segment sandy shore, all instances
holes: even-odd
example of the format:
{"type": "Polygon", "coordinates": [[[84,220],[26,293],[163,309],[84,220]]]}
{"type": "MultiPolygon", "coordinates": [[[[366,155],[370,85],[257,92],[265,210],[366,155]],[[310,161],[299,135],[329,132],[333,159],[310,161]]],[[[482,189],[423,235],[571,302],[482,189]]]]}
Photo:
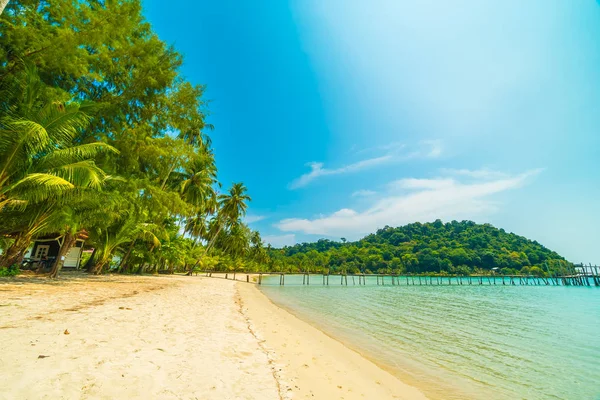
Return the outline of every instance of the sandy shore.
{"type": "Polygon", "coordinates": [[[218,279],[170,276],[150,277],[127,277],[119,276],[91,277],[74,275],[54,282],[38,279],[0,280],[0,377],[0,399],[144,398],[171,399],[280,399],[303,398],[332,399],[425,399],[421,393],[400,381],[351,350],[273,304],[252,285],[218,279]]]}

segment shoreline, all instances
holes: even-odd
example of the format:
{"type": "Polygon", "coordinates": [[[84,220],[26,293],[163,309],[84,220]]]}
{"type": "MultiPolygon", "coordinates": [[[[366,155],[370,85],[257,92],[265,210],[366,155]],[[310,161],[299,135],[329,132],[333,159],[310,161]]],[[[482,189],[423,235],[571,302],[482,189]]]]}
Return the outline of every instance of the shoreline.
{"type": "Polygon", "coordinates": [[[5,347],[0,358],[0,372],[5,378],[0,384],[0,398],[108,398],[297,399],[426,399],[421,392],[403,382],[358,353],[274,304],[255,286],[232,280],[176,276],[108,276],[91,277],[84,274],[67,274],[57,281],[37,277],[0,280],[0,329],[5,347]]]}
{"type": "Polygon", "coordinates": [[[280,378],[280,384],[285,391],[291,387],[300,398],[311,398],[326,399],[341,398],[349,400],[370,398],[385,399],[427,399],[425,395],[416,388],[405,383],[363,355],[328,335],[313,325],[300,319],[285,309],[276,305],[254,285],[246,285],[237,283],[237,289],[242,300],[241,311],[254,324],[253,329],[257,331],[269,350],[270,357],[280,364],[284,373],[280,378]]]}

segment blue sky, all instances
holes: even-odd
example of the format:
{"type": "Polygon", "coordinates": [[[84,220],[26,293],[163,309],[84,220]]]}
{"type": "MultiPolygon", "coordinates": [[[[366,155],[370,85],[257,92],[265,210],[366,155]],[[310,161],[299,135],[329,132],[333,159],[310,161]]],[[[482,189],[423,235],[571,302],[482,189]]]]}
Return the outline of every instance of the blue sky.
{"type": "Polygon", "coordinates": [[[395,226],[417,221],[464,219],[486,222],[539,241],[575,262],[600,262],[600,10],[595,0],[469,0],[441,1],[267,0],[258,1],[144,0],[145,14],[163,40],[173,44],[186,56],[183,72],[190,81],[207,85],[206,97],[210,100],[210,121],[216,128],[212,134],[222,184],[244,181],[253,197],[247,221],[275,246],[313,240],[323,237],[356,239],[385,225],[395,226]]]}

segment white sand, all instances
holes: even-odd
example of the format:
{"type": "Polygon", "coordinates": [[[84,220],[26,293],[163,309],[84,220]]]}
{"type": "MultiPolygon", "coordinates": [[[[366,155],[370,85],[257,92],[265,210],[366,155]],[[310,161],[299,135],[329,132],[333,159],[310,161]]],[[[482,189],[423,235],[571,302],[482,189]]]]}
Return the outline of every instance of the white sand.
{"type": "Polygon", "coordinates": [[[240,283],[238,287],[242,300],[242,311],[250,322],[250,326],[257,336],[265,341],[264,346],[270,356],[278,365],[278,377],[282,392],[294,392],[294,398],[305,399],[426,399],[424,395],[415,388],[405,384],[360,355],[312,326],[300,320],[285,310],[276,306],[253,285],[240,283]]]}
{"type": "Polygon", "coordinates": [[[253,285],[211,278],[166,276],[156,277],[99,277],[75,276],[50,283],[43,279],[0,280],[0,399],[274,399],[297,398],[336,399],[424,399],[423,395],[339,343],[270,303],[253,285]]]}

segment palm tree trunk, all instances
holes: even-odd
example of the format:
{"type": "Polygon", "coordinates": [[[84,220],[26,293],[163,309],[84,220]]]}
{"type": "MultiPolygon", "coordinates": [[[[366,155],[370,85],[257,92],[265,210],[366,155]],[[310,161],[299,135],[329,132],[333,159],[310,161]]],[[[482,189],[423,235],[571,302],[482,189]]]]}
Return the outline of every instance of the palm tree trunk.
{"type": "Polygon", "coordinates": [[[192,266],[186,275],[191,276],[194,269],[202,260],[203,258],[214,244],[221,230],[221,226],[219,226],[216,233],[215,234],[211,240],[207,245],[207,246],[202,254],[195,264],[192,266]]]}
{"type": "MultiPolygon", "coordinates": [[[[171,166],[161,185],[161,190],[164,190],[165,187],[169,177],[175,168],[177,164],[177,161],[174,161],[171,166]]],[[[0,0],[1,1],[3,0],[0,0]]]]}
{"type": "Polygon", "coordinates": [[[88,272],[95,274],[93,275],[97,275],[101,274],[104,268],[108,261],[103,259],[101,260],[100,260],[96,263],[92,265],[88,272]]]}
{"type": "Polygon", "coordinates": [[[123,257],[119,265],[118,270],[119,273],[123,272],[127,272],[128,268],[127,264],[126,264],[131,253],[134,247],[136,240],[133,240],[131,244],[125,255],[123,257]]]}
{"type": "Polygon", "coordinates": [[[48,278],[56,278],[58,275],[64,264],[64,258],[71,248],[75,245],[76,241],[76,235],[69,232],[67,232],[64,236],[62,245],[60,249],[57,257],[53,265],[50,273],[48,278]]]}
{"type": "Polygon", "coordinates": [[[94,264],[94,260],[97,249],[95,248],[94,248],[90,257],[86,262],[82,269],[84,269],[88,272],[91,272],[91,270],[94,264]]]}
{"type": "Polygon", "coordinates": [[[0,15],[2,14],[5,8],[8,3],[9,0],[0,0],[0,15]]]}
{"type": "Polygon", "coordinates": [[[2,256],[0,256],[0,267],[7,268],[15,264],[20,265],[24,256],[25,252],[29,246],[32,240],[31,235],[19,233],[15,240],[2,256]]]}

